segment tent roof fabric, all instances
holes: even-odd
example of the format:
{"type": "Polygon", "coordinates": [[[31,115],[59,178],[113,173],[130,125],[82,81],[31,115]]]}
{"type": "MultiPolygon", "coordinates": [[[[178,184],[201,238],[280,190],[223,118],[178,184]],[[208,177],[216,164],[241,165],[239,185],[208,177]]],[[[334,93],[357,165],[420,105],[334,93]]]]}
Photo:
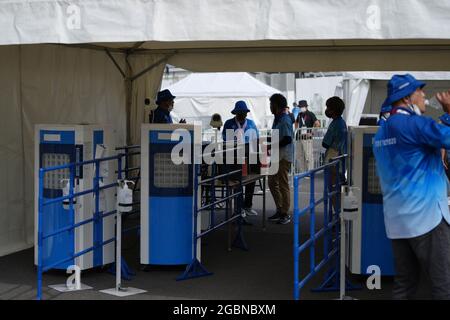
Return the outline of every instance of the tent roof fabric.
{"type": "Polygon", "coordinates": [[[94,49],[137,55],[168,54],[165,62],[196,72],[238,71],[257,72],[339,71],[384,70],[450,71],[450,2],[439,0],[349,0],[336,3],[329,0],[249,0],[243,1],[221,0],[85,0],[71,1],[49,0],[2,0],[0,6],[0,45],[52,43],[94,49]]]}
{"type": "Polygon", "coordinates": [[[55,0],[5,0],[1,2],[0,19],[0,44],[62,43],[129,42],[165,41],[172,42],[217,41],[294,40],[325,40],[329,41],[351,39],[450,39],[450,2],[441,0],[401,0],[385,1],[363,0],[348,0],[338,4],[322,0],[256,0],[236,1],[214,0],[106,0],[102,1],[80,0],[75,2],[55,0]]]}
{"type": "Polygon", "coordinates": [[[278,90],[261,82],[247,73],[243,72],[230,73],[225,72],[221,73],[194,73],[166,88],[170,90],[176,97],[249,97],[270,96],[275,93],[279,93],[278,90]]]}

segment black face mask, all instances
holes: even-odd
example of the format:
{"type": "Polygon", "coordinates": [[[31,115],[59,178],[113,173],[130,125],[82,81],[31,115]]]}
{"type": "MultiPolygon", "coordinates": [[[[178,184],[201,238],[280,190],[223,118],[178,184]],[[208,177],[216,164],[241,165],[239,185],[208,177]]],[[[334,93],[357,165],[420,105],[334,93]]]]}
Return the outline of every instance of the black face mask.
{"type": "Polygon", "coordinates": [[[326,108],[325,114],[328,118],[332,118],[333,114],[333,112],[331,110],[327,109],[326,108]]]}

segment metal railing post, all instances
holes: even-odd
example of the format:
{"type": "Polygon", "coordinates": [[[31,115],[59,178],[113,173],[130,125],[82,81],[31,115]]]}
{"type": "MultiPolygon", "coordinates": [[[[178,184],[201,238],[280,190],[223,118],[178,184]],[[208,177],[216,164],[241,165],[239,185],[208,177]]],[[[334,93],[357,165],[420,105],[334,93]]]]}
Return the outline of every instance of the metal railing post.
{"type": "Polygon", "coordinates": [[[38,261],[37,272],[38,270],[37,281],[37,299],[40,300],[42,299],[42,284],[43,262],[43,220],[42,216],[43,212],[43,195],[44,183],[43,185],[44,179],[44,171],[41,169],[39,169],[39,184],[38,207],[38,261]]]}
{"type": "Polygon", "coordinates": [[[298,177],[294,175],[294,299],[299,300],[300,291],[299,284],[299,239],[299,202],[298,198],[299,194],[299,184],[298,177]]]}
{"type": "Polygon", "coordinates": [[[314,172],[311,173],[310,184],[310,237],[311,241],[310,256],[310,268],[311,272],[314,272],[315,268],[315,194],[314,196],[315,188],[315,176],[314,172]]]}

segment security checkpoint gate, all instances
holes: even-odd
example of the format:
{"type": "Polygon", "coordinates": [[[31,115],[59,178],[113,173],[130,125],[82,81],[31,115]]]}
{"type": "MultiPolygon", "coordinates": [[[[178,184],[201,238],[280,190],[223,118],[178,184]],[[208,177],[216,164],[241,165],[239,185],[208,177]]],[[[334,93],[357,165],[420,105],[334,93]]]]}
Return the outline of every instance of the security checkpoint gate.
{"type": "MultiPolygon", "coordinates": [[[[50,265],[76,253],[100,243],[114,236],[114,217],[100,218],[101,213],[115,209],[114,190],[102,190],[99,194],[98,199],[92,194],[82,196],[72,200],[72,204],[68,199],[44,206],[42,214],[42,234],[51,234],[58,230],[74,225],[82,221],[93,219],[93,221],[78,228],[44,239],[42,256],[43,264],[50,265]],[[74,206],[72,215],[69,206],[74,206]]],[[[35,225],[38,226],[39,169],[44,168],[62,166],[74,163],[108,156],[111,149],[112,139],[110,131],[106,126],[94,125],[35,125],[35,225]]],[[[74,170],[73,192],[81,192],[93,188],[96,178],[100,185],[111,184],[114,180],[114,171],[113,164],[104,162],[97,169],[95,163],[87,166],[76,166],[74,170]],[[96,169],[99,173],[98,178],[94,177],[96,169]]],[[[43,188],[42,201],[47,201],[69,195],[64,192],[70,189],[70,173],[69,166],[58,170],[46,171],[43,180],[43,188]]],[[[69,266],[75,264],[82,270],[107,264],[114,261],[114,247],[112,243],[103,247],[97,246],[95,250],[87,254],[54,266],[55,269],[65,269],[69,266]]],[[[38,245],[35,246],[35,264],[38,265],[38,245]]],[[[35,227],[35,245],[38,242],[38,228],[35,227]]]]}
{"type": "Polygon", "coordinates": [[[380,266],[382,275],[394,275],[394,268],[391,242],[387,237],[384,222],[382,194],[380,185],[376,170],[376,164],[372,149],[374,136],[378,128],[377,126],[358,126],[349,128],[350,138],[349,142],[351,155],[349,168],[351,185],[357,188],[357,197],[361,205],[356,219],[346,223],[347,241],[347,253],[348,251],[347,264],[350,271],[355,274],[368,274],[367,268],[372,265],[380,266]]]}
{"type": "MultiPolygon", "coordinates": [[[[201,127],[196,125],[180,124],[143,124],[141,128],[141,257],[141,264],[168,265],[177,265],[188,264],[192,261],[194,252],[192,239],[194,230],[200,231],[201,219],[197,219],[197,227],[194,229],[194,175],[199,165],[194,163],[196,145],[201,147],[201,127]],[[171,156],[173,148],[181,142],[189,143],[188,147],[191,153],[189,163],[174,164],[171,156]],[[184,136],[178,133],[177,129],[183,129],[189,136],[184,136]]],[[[200,259],[200,240],[197,245],[197,254],[195,258],[200,259]]]]}

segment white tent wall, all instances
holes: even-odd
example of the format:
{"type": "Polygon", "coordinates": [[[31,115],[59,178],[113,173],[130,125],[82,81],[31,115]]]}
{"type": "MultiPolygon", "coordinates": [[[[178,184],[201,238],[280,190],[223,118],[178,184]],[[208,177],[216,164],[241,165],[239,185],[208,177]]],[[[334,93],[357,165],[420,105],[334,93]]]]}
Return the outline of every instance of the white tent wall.
{"type": "Polygon", "coordinates": [[[335,94],[336,87],[342,82],[342,77],[320,77],[316,78],[303,78],[295,80],[296,92],[296,101],[303,100],[307,100],[310,110],[316,114],[323,115],[326,107],[325,103],[327,99],[335,94]]]}
{"type": "Polygon", "coordinates": [[[91,50],[50,45],[28,45],[0,47],[1,70],[0,75],[0,114],[1,118],[0,139],[0,177],[2,184],[0,191],[0,256],[20,250],[33,245],[34,216],[34,125],[38,123],[58,124],[63,123],[98,123],[111,125],[115,131],[118,144],[125,144],[125,93],[123,79],[105,53],[91,50]]]}
{"type": "Polygon", "coordinates": [[[27,231],[30,224],[32,229],[33,216],[25,213],[24,178],[24,152],[22,128],[21,95],[21,89],[20,84],[21,80],[20,67],[20,50],[19,46],[9,46],[7,47],[0,47],[0,61],[8,61],[1,64],[0,75],[0,187],[0,256],[27,248],[30,243],[27,239],[31,239],[32,233],[28,235],[27,231]]]}
{"type": "Polygon", "coordinates": [[[184,118],[188,123],[192,123],[196,120],[201,120],[202,122],[203,128],[210,129],[209,123],[213,113],[220,113],[223,123],[234,116],[231,112],[233,109],[236,102],[240,100],[244,100],[250,110],[247,118],[254,120],[257,127],[262,128],[270,126],[272,118],[270,111],[269,97],[241,97],[237,96],[235,97],[206,97],[192,98],[184,97],[176,98],[173,112],[172,112],[174,120],[178,120],[184,118]]]}
{"type": "Polygon", "coordinates": [[[150,109],[144,105],[145,98],[149,98],[151,102],[151,107],[156,108],[155,102],[157,93],[159,91],[161,84],[165,66],[165,62],[157,63],[164,59],[165,55],[152,54],[154,55],[133,55],[129,57],[129,60],[131,68],[131,73],[135,75],[140,72],[151,66],[155,67],[145,73],[140,77],[133,81],[132,88],[131,106],[130,115],[130,144],[139,144],[140,142],[141,123],[148,122],[148,118],[150,109]]]}
{"type": "Polygon", "coordinates": [[[370,87],[370,81],[367,79],[343,79],[343,89],[344,95],[343,99],[346,105],[343,116],[346,121],[348,126],[358,126],[364,107],[370,87]]]}

